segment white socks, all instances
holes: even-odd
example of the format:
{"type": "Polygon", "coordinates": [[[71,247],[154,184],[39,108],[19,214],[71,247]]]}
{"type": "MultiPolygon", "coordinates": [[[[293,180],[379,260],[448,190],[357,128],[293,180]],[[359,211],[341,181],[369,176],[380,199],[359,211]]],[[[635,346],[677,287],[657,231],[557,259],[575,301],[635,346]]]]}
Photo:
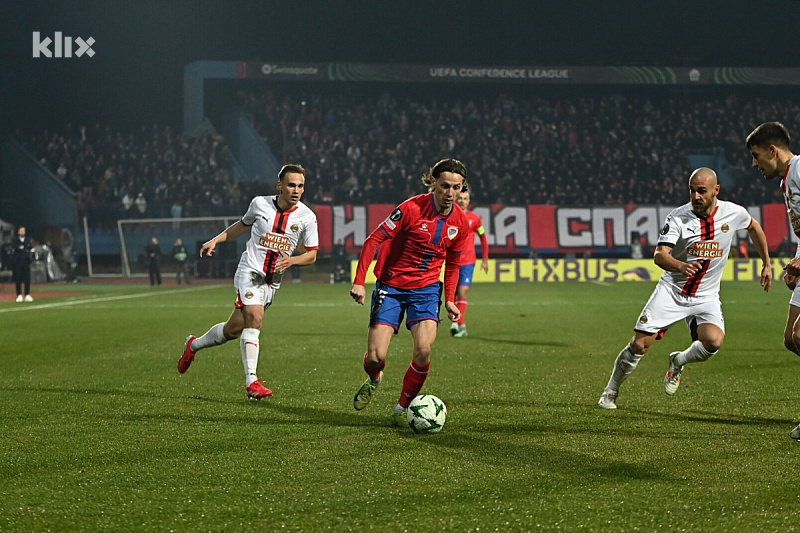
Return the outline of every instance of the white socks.
{"type": "Polygon", "coordinates": [[[246,380],[246,387],[257,380],[257,367],[259,352],[259,340],[260,330],[253,328],[244,328],[240,338],[240,345],[246,380]]]}
{"type": "Polygon", "coordinates": [[[643,356],[643,354],[634,354],[629,345],[627,345],[619,354],[615,361],[614,368],[606,388],[604,392],[618,392],[621,385],[634,370],[643,356]]]}
{"type": "Polygon", "coordinates": [[[223,331],[225,323],[220,323],[213,326],[203,335],[195,339],[192,343],[190,349],[195,352],[211,346],[216,346],[225,343],[228,339],[225,338],[223,331]]]}
{"type": "Polygon", "coordinates": [[[717,353],[718,352],[711,352],[707,351],[701,342],[698,340],[692,343],[689,347],[675,356],[674,363],[679,366],[682,366],[688,363],[700,362],[705,361],[717,353]]]}

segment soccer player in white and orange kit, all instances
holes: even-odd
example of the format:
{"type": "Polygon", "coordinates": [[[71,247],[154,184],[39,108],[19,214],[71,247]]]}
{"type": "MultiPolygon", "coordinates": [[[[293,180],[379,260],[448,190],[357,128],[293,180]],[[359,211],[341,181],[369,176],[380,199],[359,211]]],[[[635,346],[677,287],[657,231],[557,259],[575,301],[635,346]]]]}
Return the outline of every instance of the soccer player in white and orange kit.
{"type": "Polygon", "coordinates": [[[272,391],[263,385],[257,375],[259,352],[259,337],[265,310],[271,305],[278,289],[284,272],[293,265],[306,266],[316,262],[318,243],[317,219],[313,211],[300,201],[305,185],[305,170],[301,165],[292,164],[283,166],[278,175],[277,196],[259,196],[254,198],[244,216],[201,247],[200,257],[213,255],[218,243],[234,240],[250,230],[250,240],[240,259],[234,278],[236,293],[235,309],[226,322],[214,325],[201,337],[190,335],[186,341],[184,352],[177,365],[179,373],[186,373],[199,350],[239,338],[245,374],[247,395],[251,400],[272,396],[272,391]],[[292,255],[300,243],[307,250],[301,255],[292,255]]]}
{"type": "Polygon", "coordinates": [[[456,203],[465,213],[469,222],[470,234],[467,240],[465,249],[462,255],[455,303],[460,312],[460,318],[452,323],[450,329],[450,334],[455,337],[467,337],[467,332],[465,318],[468,305],[468,294],[471,287],[477,257],[476,256],[474,234],[480,238],[482,256],[481,269],[488,274],[488,242],[480,216],[468,209],[470,202],[470,193],[463,189],[456,198],[456,203]]]}
{"type": "Polygon", "coordinates": [[[762,261],[760,284],[768,292],[772,282],[772,273],[766,237],[760,225],[742,206],[717,199],[720,188],[715,171],[708,168],[699,168],[693,172],[689,180],[690,202],[672,211],[668,216],[661,232],[654,255],[654,263],[665,271],[641,313],[634,329],[634,336],[617,357],[610,379],[598,403],[598,408],[615,409],[620,386],[634,370],[654,341],[661,338],[671,326],[682,320],[687,321],[693,341],[687,349],[670,353],[669,367],[664,379],[664,391],[671,396],[676,392],[680,383],[684,365],[709,360],[720,348],[724,340],[724,321],[719,294],[721,277],[737,230],[746,228],[762,261]]]}
{"type": "MultiPolygon", "coordinates": [[[[752,165],[758,169],[767,180],[782,177],[781,184],[788,216],[793,232],[800,237],[800,156],[794,155],[791,149],[791,137],[787,128],[779,122],[768,122],[760,125],[752,131],[746,140],[746,146],[753,158],[752,165]]],[[[797,282],[800,275],[800,246],[794,257],[786,267],[784,279],[787,286],[792,292],[788,316],[784,332],[784,347],[800,356],[800,289],[797,282]]],[[[790,432],[791,439],[800,440],[800,424],[790,432]]]]}

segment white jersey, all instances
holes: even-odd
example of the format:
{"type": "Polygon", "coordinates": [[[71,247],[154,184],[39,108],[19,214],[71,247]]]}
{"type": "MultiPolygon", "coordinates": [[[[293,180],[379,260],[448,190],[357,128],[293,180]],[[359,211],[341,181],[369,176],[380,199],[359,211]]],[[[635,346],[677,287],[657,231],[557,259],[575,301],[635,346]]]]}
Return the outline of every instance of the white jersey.
{"type": "Polygon", "coordinates": [[[307,250],[315,250],[319,247],[317,220],[313,211],[301,202],[291,209],[283,211],[277,206],[277,196],[257,196],[251,202],[247,211],[241,220],[247,226],[251,226],[250,239],[239,261],[238,270],[243,271],[255,272],[263,276],[268,284],[279,285],[282,273],[276,272],[275,265],[281,254],[292,255],[300,242],[307,250]]]}
{"type": "MultiPolygon", "coordinates": [[[[781,187],[784,197],[789,222],[793,231],[796,236],[800,237],[800,155],[796,155],[791,158],[785,175],[781,182],[781,187]]],[[[790,305],[800,307],[800,284],[793,289],[790,305]]],[[[795,257],[800,256],[800,242],[796,247],[795,257]]]]}
{"type": "Polygon", "coordinates": [[[693,212],[691,203],[678,207],[669,214],[661,231],[658,244],[672,247],[671,255],[682,262],[699,262],[702,268],[690,278],[680,272],[665,271],[660,280],[674,291],[684,296],[705,296],[718,294],[724,267],[727,261],[733,240],[738,230],[749,228],[752,223],[752,218],[745,208],[730,202],[717,200],[717,205],[713,213],[707,217],[701,217],[693,212]]]}
{"type": "Polygon", "coordinates": [[[795,155],[790,159],[786,174],[781,183],[781,188],[784,195],[787,212],[792,229],[795,234],[800,237],[800,155],[795,155]]]}

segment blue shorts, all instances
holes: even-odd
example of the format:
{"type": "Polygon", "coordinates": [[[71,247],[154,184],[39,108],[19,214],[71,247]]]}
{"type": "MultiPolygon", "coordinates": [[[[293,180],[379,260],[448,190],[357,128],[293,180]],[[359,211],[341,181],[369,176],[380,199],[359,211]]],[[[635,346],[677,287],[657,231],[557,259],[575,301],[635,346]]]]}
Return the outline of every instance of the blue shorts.
{"type": "Polygon", "coordinates": [[[399,331],[399,327],[406,314],[406,326],[409,330],[416,323],[423,320],[433,320],[439,323],[439,310],[441,305],[442,283],[437,282],[428,286],[416,289],[398,289],[377,281],[372,297],[372,304],[370,316],[370,326],[380,324],[391,326],[394,330],[395,334],[399,331]]]}
{"type": "Polygon", "coordinates": [[[473,276],[475,267],[475,263],[465,265],[460,265],[458,285],[471,286],[473,276]]]}

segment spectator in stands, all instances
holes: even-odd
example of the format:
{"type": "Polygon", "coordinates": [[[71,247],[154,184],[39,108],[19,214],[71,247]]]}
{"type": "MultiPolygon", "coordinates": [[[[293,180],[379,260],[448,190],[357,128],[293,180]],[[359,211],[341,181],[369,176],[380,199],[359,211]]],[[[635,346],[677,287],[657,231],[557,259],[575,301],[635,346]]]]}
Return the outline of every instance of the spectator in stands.
{"type": "Polygon", "coordinates": [[[162,252],[157,239],[154,235],[152,238],[150,243],[145,246],[145,255],[148,261],[150,286],[162,285],[162,281],[160,267],[162,252]]]}
{"type": "Polygon", "coordinates": [[[342,239],[338,239],[336,243],[333,247],[332,260],[332,265],[331,278],[332,282],[345,282],[349,281],[350,267],[347,255],[346,246],[342,239]]]}
{"type": "Polygon", "coordinates": [[[128,192],[129,191],[125,191],[121,199],[121,201],[124,211],[126,217],[129,216],[130,210],[134,202],[128,192]]]}
{"type": "MultiPolygon", "coordinates": [[[[637,204],[673,205],[683,200],[683,192],[674,186],[691,170],[689,151],[720,146],[725,150],[733,183],[725,185],[727,198],[744,205],[783,202],[779,189],[750,178],[749,162],[739,147],[750,124],[780,108],[782,116],[800,117],[800,104],[778,93],[756,98],[721,97],[713,90],[688,94],[637,88],[624,94],[574,94],[578,89],[551,96],[516,95],[508,89],[440,93],[434,88],[427,93],[396,86],[389,92],[376,93],[367,87],[341,91],[330,88],[243,95],[242,100],[256,127],[278,158],[308,160],[308,172],[321,176],[322,184],[309,193],[308,203],[394,203],[397,197],[412,195],[413,185],[402,169],[419,167],[445,153],[468,157],[474,178],[470,188],[489,203],[570,205],[637,204]]],[[[142,216],[137,209],[125,212],[119,203],[127,190],[131,204],[141,190],[147,201],[147,217],[169,217],[175,200],[184,204],[183,216],[244,211],[247,199],[259,194],[259,179],[234,181],[231,176],[231,158],[224,138],[213,132],[176,136],[169,127],[146,126],[131,134],[98,124],[77,129],[68,124],[59,132],[48,130],[21,142],[41,162],[79,194],[79,206],[95,224],[113,227],[119,217],[142,216]]],[[[788,128],[800,128],[788,121],[788,128]]]]}
{"type": "Polygon", "coordinates": [[[134,202],[138,211],[138,216],[144,218],[146,214],[147,208],[147,201],[145,197],[143,192],[140,192],[134,202]]]}
{"type": "Polygon", "coordinates": [[[181,285],[181,278],[183,278],[186,284],[191,284],[189,272],[188,257],[188,252],[186,248],[183,244],[181,238],[178,238],[174,243],[172,254],[177,266],[176,275],[177,284],[181,285]]]}
{"type": "Polygon", "coordinates": [[[17,230],[17,237],[12,240],[13,250],[11,261],[13,279],[16,285],[16,302],[34,302],[33,298],[30,293],[32,252],[33,244],[26,232],[26,227],[20,226],[17,230]]]}

